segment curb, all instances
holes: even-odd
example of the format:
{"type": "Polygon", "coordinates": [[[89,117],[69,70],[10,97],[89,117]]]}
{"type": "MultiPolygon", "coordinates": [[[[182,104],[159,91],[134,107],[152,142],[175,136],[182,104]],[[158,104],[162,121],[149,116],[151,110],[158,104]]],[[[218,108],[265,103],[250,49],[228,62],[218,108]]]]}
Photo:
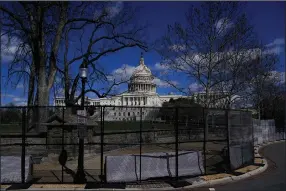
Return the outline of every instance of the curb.
{"type": "MultiPolygon", "coordinates": [[[[201,181],[203,180],[193,182],[193,184],[191,185],[179,188],[168,187],[162,188],[148,188],[144,189],[138,188],[115,189],[110,188],[110,189],[106,188],[92,189],[87,189],[91,191],[102,190],[106,191],[117,190],[178,190],[194,188],[203,187],[208,187],[216,185],[223,184],[240,181],[250,177],[253,176],[257,175],[263,172],[268,168],[268,164],[266,159],[263,158],[263,162],[264,166],[251,171],[246,173],[239,176],[231,176],[219,179],[207,181],[201,181]]],[[[54,191],[58,190],[69,191],[86,191],[86,189],[82,188],[74,188],[70,189],[62,188],[44,188],[30,188],[25,190],[32,190],[36,191],[41,190],[54,191]]],[[[255,157],[261,157],[261,156],[258,151],[266,146],[274,144],[279,143],[285,142],[285,140],[278,140],[280,141],[275,141],[267,143],[264,143],[260,145],[254,147],[255,155],[255,157]]],[[[8,189],[1,189],[0,187],[0,191],[5,191],[8,189]]],[[[23,191],[22,189],[18,191],[23,191]]]]}

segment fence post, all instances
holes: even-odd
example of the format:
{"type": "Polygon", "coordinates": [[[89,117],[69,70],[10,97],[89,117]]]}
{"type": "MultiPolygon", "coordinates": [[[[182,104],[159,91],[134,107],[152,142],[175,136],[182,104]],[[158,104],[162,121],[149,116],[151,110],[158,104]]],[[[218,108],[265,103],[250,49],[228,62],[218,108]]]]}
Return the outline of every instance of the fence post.
{"type": "MultiPolygon", "coordinates": [[[[255,148],[254,134],[254,126],[252,117],[250,117],[251,121],[252,129],[252,147],[253,151],[252,154],[253,152],[252,160],[253,158],[252,162],[254,165],[255,159],[255,151],[254,146],[255,148]]],[[[249,112],[248,113],[249,115],[249,112]]]]}
{"type": "Polygon", "coordinates": [[[176,143],[175,144],[176,156],[176,164],[175,162],[176,166],[176,181],[178,181],[178,107],[176,107],[175,122],[175,133],[176,139],[175,137],[176,141],[175,139],[176,143]]]}
{"type": "Polygon", "coordinates": [[[104,122],[104,107],[100,106],[101,112],[101,131],[100,135],[101,139],[101,164],[100,162],[101,166],[101,184],[103,181],[103,148],[104,150],[103,145],[103,136],[104,126],[103,128],[104,122]]]}
{"type": "Polygon", "coordinates": [[[26,131],[26,117],[25,108],[22,108],[22,147],[21,164],[21,180],[24,185],[25,182],[25,147],[26,131]]]}
{"type": "Polygon", "coordinates": [[[230,126],[229,115],[229,111],[227,108],[225,115],[226,120],[227,132],[227,154],[228,166],[228,170],[231,170],[231,166],[230,151],[230,126]]]}
{"type": "MultiPolygon", "coordinates": [[[[244,137],[242,137],[242,143],[240,143],[241,153],[241,163],[243,163],[239,165],[244,165],[244,160],[243,151],[244,141],[244,137]]],[[[239,118],[240,120],[239,125],[241,131],[242,129],[242,125],[241,114],[242,116],[241,111],[239,111],[239,118]]]]}
{"type": "Polygon", "coordinates": [[[140,107],[140,159],[139,157],[140,163],[140,170],[139,168],[140,172],[140,178],[139,176],[140,179],[140,183],[141,181],[141,172],[142,168],[141,163],[142,157],[141,159],[142,155],[142,107],[140,107]]]}
{"type": "MultiPolygon", "coordinates": [[[[64,134],[64,120],[65,122],[64,117],[65,117],[64,114],[64,108],[62,108],[62,153],[64,149],[64,137],[65,139],[64,134]]],[[[62,184],[64,181],[63,170],[64,170],[62,165],[62,184]]]]}
{"type": "Polygon", "coordinates": [[[203,108],[203,121],[204,135],[203,148],[204,162],[205,176],[207,173],[207,169],[206,154],[206,124],[207,126],[206,121],[205,112],[205,108],[203,108]]]}

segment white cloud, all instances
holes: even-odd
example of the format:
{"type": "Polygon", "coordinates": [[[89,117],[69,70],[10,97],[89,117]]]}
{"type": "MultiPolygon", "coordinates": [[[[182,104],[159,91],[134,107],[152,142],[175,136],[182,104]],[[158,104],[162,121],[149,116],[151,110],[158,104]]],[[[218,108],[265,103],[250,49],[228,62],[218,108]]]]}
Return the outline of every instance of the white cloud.
{"type": "Polygon", "coordinates": [[[129,80],[129,79],[134,71],[136,67],[124,64],[125,65],[123,65],[119,68],[112,71],[111,75],[110,75],[107,77],[109,81],[111,81],[115,80],[117,82],[125,81],[129,80]]]}
{"type": "Polygon", "coordinates": [[[27,106],[27,102],[25,101],[21,101],[23,102],[16,102],[15,105],[18,106],[27,106]]]}
{"type": "Polygon", "coordinates": [[[283,52],[284,52],[285,48],[285,39],[283,38],[277,38],[275,39],[270,43],[264,46],[267,48],[263,51],[263,54],[279,54],[283,52]]]}
{"type": "Polygon", "coordinates": [[[171,46],[170,45],[169,49],[176,52],[182,51],[186,50],[186,46],[184,45],[175,44],[171,46]]]}
{"type": "MultiPolygon", "coordinates": [[[[15,54],[18,50],[19,46],[22,42],[19,38],[15,37],[10,37],[6,34],[1,35],[1,51],[2,57],[4,61],[11,61],[14,57],[15,54]]],[[[25,48],[25,49],[27,52],[29,48],[27,44],[26,47],[19,49],[21,50],[25,48]]]]}
{"type": "Polygon", "coordinates": [[[172,87],[173,84],[175,86],[178,85],[178,82],[174,81],[169,81],[167,82],[162,80],[158,78],[154,78],[153,83],[154,83],[158,86],[164,88],[172,87]]]}
{"type": "Polygon", "coordinates": [[[157,62],[154,66],[155,69],[158,70],[167,70],[168,69],[168,65],[167,65],[163,63],[159,63],[157,62]]]}
{"type": "Polygon", "coordinates": [[[24,87],[24,85],[22,84],[17,84],[16,88],[19,89],[25,88],[24,87]]]}
{"type": "Polygon", "coordinates": [[[108,15],[107,17],[112,18],[118,15],[122,10],[124,5],[122,1],[119,1],[115,2],[106,2],[106,6],[104,10],[103,9],[97,10],[95,10],[93,16],[94,20],[97,20],[104,12],[102,11],[106,11],[108,15]]]}
{"type": "Polygon", "coordinates": [[[203,90],[203,88],[200,84],[196,83],[191,83],[188,88],[189,88],[189,91],[192,92],[199,92],[203,90]]]}
{"type": "Polygon", "coordinates": [[[17,95],[10,94],[2,94],[2,97],[11,98],[17,97],[15,96],[17,95]]]}
{"type": "Polygon", "coordinates": [[[215,26],[218,34],[219,32],[222,35],[224,35],[229,29],[233,27],[234,24],[227,18],[221,18],[221,19],[217,21],[215,26]]]}
{"type": "Polygon", "coordinates": [[[109,10],[110,17],[114,17],[120,13],[123,8],[123,3],[122,1],[118,1],[112,6],[108,7],[108,12],[109,10]]]}
{"type": "Polygon", "coordinates": [[[264,46],[269,47],[276,46],[280,46],[285,44],[285,39],[283,38],[276,38],[274,41],[264,46]]]}
{"type": "Polygon", "coordinates": [[[15,97],[11,100],[13,100],[13,102],[22,102],[27,100],[25,98],[15,97]]]}
{"type": "Polygon", "coordinates": [[[9,61],[13,59],[13,57],[17,50],[17,48],[20,43],[20,42],[17,38],[13,38],[9,40],[8,36],[6,35],[2,35],[1,33],[1,51],[2,57],[4,61],[9,61]]]}

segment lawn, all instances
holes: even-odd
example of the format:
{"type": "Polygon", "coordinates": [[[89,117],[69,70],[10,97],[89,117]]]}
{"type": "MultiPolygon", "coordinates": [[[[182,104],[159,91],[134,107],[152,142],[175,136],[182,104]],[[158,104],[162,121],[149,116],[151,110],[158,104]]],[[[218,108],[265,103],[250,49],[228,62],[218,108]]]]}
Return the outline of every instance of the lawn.
{"type": "Polygon", "coordinates": [[[0,132],[1,134],[12,133],[21,133],[22,131],[22,124],[20,123],[21,124],[17,123],[19,124],[0,124],[0,132]]]}

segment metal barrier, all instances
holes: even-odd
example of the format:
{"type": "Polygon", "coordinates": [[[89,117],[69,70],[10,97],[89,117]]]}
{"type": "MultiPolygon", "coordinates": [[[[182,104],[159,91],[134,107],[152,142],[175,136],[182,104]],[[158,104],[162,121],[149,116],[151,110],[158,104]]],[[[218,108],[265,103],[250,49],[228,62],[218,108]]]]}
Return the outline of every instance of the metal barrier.
{"type": "MultiPolygon", "coordinates": [[[[14,178],[10,178],[2,174],[0,183],[27,183],[31,176],[34,183],[73,183],[75,178],[79,163],[79,151],[83,150],[84,156],[80,155],[83,161],[85,177],[87,182],[106,183],[123,173],[131,176],[119,180],[125,182],[134,181],[139,182],[154,178],[164,178],[171,180],[178,181],[181,176],[193,176],[203,174],[211,174],[234,170],[254,160],[253,146],[260,141],[255,134],[260,133],[263,138],[260,122],[251,119],[251,112],[231,110],[197,108],[193,107],[170,107],[166,108],[146,107],[94,106],[85,108],[87,114],[79,107],[2,107],[0,128],[1,134],[1,155],[9,157],[16,163],[15,167],[21,165],[20,169],[15,169],[14,178]],[[124,165],[133,166],[132,174],[124,170],[124,165]],[[80,138],[85,142],[80,148],[80,138]],[[157,169],[151,165],[159,165],[157,169]],[[147,174],[150,170],[151,175],[147,174]]],[[[281,131],[273,130],[267,132],[270,138],[262,139],[262,142],[282,138],[281,131]]],[[[2,168],[7,168],[3,156],[1,162],[2,168]]]]}

